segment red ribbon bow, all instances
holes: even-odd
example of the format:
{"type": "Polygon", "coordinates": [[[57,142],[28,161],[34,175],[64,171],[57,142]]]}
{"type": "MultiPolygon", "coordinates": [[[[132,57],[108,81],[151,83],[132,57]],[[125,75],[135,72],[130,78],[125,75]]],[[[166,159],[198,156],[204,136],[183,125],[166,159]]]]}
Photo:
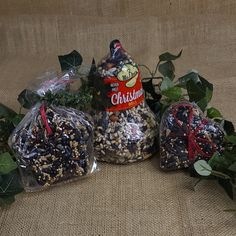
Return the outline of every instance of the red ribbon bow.
{"type": "Polygon", "coordinates": [[[216,145],[210,140],[206,138],[197,137],[197,135],[204,127],[208,122],[208,120],[203,118],[199,126],[195,130],[191,128],[191,124],[193,120],[194,115],[193,112],[193,108],[191,104],[187,104],[183,105],[184,104],[180,104],[175,107],[174,117],[176,121],[180,128],[182,128],[181,123],[178,119],[177,116],[178,109],[181,107],[185,107],[189,109],[190,111],[188,123],[187,128],[187,132],[186,137],[188,140],[188,148],[187,146],[188,152],[188,156],[190,160],[194,160],[196,155],[196,154],[200,154],[203,158],[211,158],[214,153],[216,150],[216,145]],[[208,144],[212,147],[212,151],[209,153],[207,153],[200,147],[199,142],[203,143],[208,144]]]}

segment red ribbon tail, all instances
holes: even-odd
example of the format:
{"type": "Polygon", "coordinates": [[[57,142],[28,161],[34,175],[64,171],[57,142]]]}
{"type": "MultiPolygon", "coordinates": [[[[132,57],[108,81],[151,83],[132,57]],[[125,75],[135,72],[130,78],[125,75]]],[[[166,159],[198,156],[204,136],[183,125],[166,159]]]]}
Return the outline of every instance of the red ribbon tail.
{"type": "Polygon", "coordinates": [[[43,105],[45,104],[41,105],[40,110],[40,115],[41,113],[42,120],[45,126],[46,130],[49,136],[50,135],[53,133],[52,130],[49,125],[47,119],[45,109],[45,105],[43,105]]]}

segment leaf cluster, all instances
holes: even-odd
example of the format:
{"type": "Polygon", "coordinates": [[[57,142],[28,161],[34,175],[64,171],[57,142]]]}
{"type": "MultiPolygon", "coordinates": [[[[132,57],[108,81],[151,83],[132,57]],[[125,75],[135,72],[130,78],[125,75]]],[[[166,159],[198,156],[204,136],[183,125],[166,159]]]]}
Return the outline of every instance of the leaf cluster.
{"type": "MultiPolygon", "coordinates": [[[[232,199],[233,197],[233,190],[236,186],[236,135],[233,123],[231,121],[225,120],[223,116],[218,109],[210,106],[209,104],[213,95],[213,85],[198,73],[197,71],[193,70],[181,77],[177,78],[175,76],[175,67],[173,61],[179,58],[182,53],[182,49],[177,56],[168,52],[164,53],[159,56],[159,60],[153,73],[146,65],[141,65],[149,71],[151,77],[143,79],[143,88],[144,88],[147,101],[150,107],[160,120],[163,113],[172,103],[184,100],[196,103],[205,114],[209,118],[219,123],[225,132],[224,143],[223,142],[224,150],[222,153],[215,153],[209,161],[209,164],[205,161],[201,160],[194,164],[194,168],[197,173],[202,176],[207,177],[211,175],[218,179],[219,183],[223,186],[225,190],[232,199]],[[155,86],[153,82],[157,78],[160,82],[155,86]],[[158,71],[160,75],[156,75],[158,71]]],[[[190,172],[193,170],[190,167],[190,172]]]]}
{"type": "MultiPolygon", "coordinates": [[[[182,54],[182,50],[177,54],[179,55],[174,55],[168,52],[164,53],[159,56],[159,60],[153,73],[148,67],[144,65],[139,65],[145,68],[150,72],[150,77],[143,79],[143,87],[145,91],[147,102],[160,120],[163,113],[172,103],[183,100],[187,100],[191,102],[195,102],[199,106],[203,112],[208,109],[208,105],[211,100],[213,93],[213,85],[200,75],[197,71],[193,70],[181,77],[176,78],[175,73],[175,67],[173,61],[179,58],[182,54]],[[161,82],[158,83],[152,82],[157,79],[161,82]],[[160,75],[156,76],[158,71],[160,75]]],[[[216,109],[211,108],[209,112],[213,112],[212,116],[215,116],[219,114],[215,114],[216,109]]]]}
{"type": "MultiPolygon", "coordinates": [[[[93,109],[98,110],[103,110],[108,107],[112,105],[109,98],[108,99],[107,94],[111,89],[109,85],[105,85],[102,78],[99,75],[96,64],[93,58],[90,68],[89,73],[83,78],[80,77],[82,84],[78,91],[77,90],[77,95],[70,95],[73,96],[77,96],[78,100],[76,107],[78,109],[85,110],[85,111],[92,107],[93,109]]],[[[62,71],[73,69],[78,73],[80,73],[80,67],[83,61],[82,57],[78,52],[74,50],[69,54],[62,56],[58,56],[62,71]]]]}
{"type": "Polygon", "coordinates": [[[68,72],[73,71],[73,79],[78,79],[81,81],[81,85],[77,91],[72,91],[68,85],[65,90],[62,90],[56,93],[51,92],[47,92],[42,98],[37,93],[33,91],[28,89],[24,89],[18,96],[18,100],[22,107],[29,109],[35,105],[36,103],[44,101],[48,103],[48,104],[52,104],[57,106],[61,105],[62,106],[70,107],[81,110],[87,110],[90,108],[92,99],[92,92],[93,94],[92,88],[94,77],[96,73],[96,67],[95,62],[93,59],[90,69],[89,73],[82,71],[81,67],[83,59],[79,52],[74,49],[71,53],[64,55],[58,56],[59,62],[60,63],[62,72],[68,72]]]}
{"type": "MultiPolygon", "coordinates": [[[[213,176],[217,179],[219,183],[224,189],[228,195],[232,199],[236,199],[234,193],[236,189],[236,134],[232,122],[224,120],[222,120],[224,129],[226,134],[224,137],[223,145],[224,149],[222,153],[216,152],[207,163],[201,160],[204,166],[212,171],[208,171],[208,174],[204,175],[202,171],[199,170],[198,165],[199,161],[194,164],[194,168],[200,176],[213,176]]],[[[209,111],[208,117],[211,117],[213,113],[219,118],[219,112],[214,110],[209,111]]]]}
{"type": "Polygon", "coordinates": [[[14,111],[8,107],[0,103],[0,206],[6,206],[14,202],[15,195],[23,190],[19,174],[17,170],[17,165],[13,155],[8,145],[8,140],[10,135],[14,129],[25,115],[18,114],[14,111]]]}

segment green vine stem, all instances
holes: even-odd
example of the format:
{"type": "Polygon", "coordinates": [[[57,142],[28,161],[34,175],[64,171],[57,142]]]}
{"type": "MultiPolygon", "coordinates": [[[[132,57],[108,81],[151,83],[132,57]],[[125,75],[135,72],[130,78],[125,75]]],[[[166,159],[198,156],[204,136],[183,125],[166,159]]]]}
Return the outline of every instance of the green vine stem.
{"type": "Polygon", "coordinates": [[[161,61],[159,60],[154,71],[154,77],[156,74],[161,61]]]}
{"type": "Polygon", "coordinates": [[[227,180],[231,180],[231,177],[226,174],[223,173],[218,171],[212,170],[211,172],[211,176],[212,174],[213,176],[221,178],[227,180]]]}
{"type": "Polygon", "coordinates": [[[158,68],[158,67],[160,63],[160,62],[159,60],[158,64],[157,64],[154,72],[152,72],[150,68],[144,64],[139,64],[139,67],[144,67],[149,73],[151,77],[151,79],[158,79],[163,80],[163,77],[159,76],[155,76],[157,72],[158,68]]]}

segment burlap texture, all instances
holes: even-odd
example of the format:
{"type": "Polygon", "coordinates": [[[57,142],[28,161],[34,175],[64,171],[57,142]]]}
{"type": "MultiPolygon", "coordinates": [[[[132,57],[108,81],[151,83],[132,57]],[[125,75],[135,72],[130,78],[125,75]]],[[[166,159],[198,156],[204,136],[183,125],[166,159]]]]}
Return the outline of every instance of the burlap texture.
{"type": "MultiPolygon", "coordinates": [[[[118,37],[138,63],[143,63],[153,68],[158,59],[158,55],[167,50],[176,53],[183,48],[183,56],[176,61],[176,75],[181,75],[191,69],[196,69],[205,77],[214,84],[214,96],[212,104],[221,110],[225,117],[236,123],[235,105],[236,73],[236,4],[234,0],[221,1],[205,0],[146,1],[142,0],[130,1],[120,0],[100,1],[50,0],[46,1],[26,0],[0,0],[0,82],[0,101],[15,109],[19,108],[16,99],[18,94],[27,84],[45,71],[52,68],[59,70],[57,55],[68,53],[74,49],[79,50],[84,57],[85,64],[89,64],[94,56],[97,61],[107,53],[110,40],[118,37]]],[[[215,235],[226,236],[236,235],[236,218],[232,213],[224,212],[225,209],[236,208],[236,204],[230,200],[224,192],[215,182],[202,181],[193,192],[194,179],[182,172],[163,173],[158,167],[158,158],[126,166],[100,164],[100,171],[89,178],[66,185],[53,188],[43,192],[19,195],[15,203],[8,210],[0,210],[0,236],[29,235],[73,235],[123,235],[162,235],[211,236],[215,235]]]]}

